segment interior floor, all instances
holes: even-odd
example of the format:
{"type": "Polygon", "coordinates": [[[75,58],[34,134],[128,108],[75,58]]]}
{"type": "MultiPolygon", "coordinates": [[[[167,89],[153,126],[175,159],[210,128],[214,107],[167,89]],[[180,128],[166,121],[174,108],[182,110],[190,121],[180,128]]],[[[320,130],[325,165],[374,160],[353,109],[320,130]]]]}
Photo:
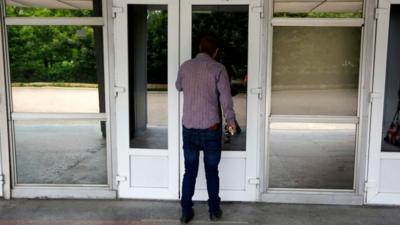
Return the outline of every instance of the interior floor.
{"type": "Polygon", "coordinates": [[[334,189],[353,189],[355,149],[355,137],[354,130],[350,129],[336,130],[317,130],[313,131],[307,130],[300,130],[281,129],[270,132],[270,141],[269,168],[270,172],[269,177],[269,187],[276,188],[311,188],[334,189]]]}

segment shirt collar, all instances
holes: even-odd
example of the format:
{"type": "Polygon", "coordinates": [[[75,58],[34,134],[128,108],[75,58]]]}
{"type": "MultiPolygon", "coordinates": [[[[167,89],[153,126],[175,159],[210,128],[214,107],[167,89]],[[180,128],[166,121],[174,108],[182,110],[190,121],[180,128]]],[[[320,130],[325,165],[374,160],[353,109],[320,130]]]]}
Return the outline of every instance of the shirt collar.
{"type": "Polygon", "coordinates": [[[205,59],[211,59],[213,58],[206,53],[198,53],[196,56],[196,58],[205,59]]]}

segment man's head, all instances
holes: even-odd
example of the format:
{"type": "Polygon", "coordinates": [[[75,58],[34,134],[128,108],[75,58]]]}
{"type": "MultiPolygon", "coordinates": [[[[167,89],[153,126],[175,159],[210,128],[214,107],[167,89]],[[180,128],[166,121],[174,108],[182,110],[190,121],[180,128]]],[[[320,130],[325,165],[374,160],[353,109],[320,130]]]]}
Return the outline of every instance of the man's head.
{"type": "Polygon", "coordinates": [[[200,43],[199,49],[201,53],[205,53],[214,58],[217,56],[218,52],[218,42],[216,38],[214,36],[210,35],[205,35],[207,36],[203,37],[200,43]]]}

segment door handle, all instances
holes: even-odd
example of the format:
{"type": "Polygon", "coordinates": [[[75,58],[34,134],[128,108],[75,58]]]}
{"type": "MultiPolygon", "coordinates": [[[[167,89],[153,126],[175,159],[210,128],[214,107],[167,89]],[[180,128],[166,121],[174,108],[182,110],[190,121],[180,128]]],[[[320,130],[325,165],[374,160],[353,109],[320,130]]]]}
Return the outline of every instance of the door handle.
{"type": "Polygon", "coordinates": [[[259,99],[261,100],[263,97],[263,89],[261,88],[251,88],[250,91],[250,93],[255,95],[256,94],[257,94],[259,99]]]}
{"type": "Polygon", "coordinates": [[[114,95],[116,98],[119,94],[120,93],[125,93],[126,92],[126,88],[125,87],[115,86],[114,87],[114,95]]]}

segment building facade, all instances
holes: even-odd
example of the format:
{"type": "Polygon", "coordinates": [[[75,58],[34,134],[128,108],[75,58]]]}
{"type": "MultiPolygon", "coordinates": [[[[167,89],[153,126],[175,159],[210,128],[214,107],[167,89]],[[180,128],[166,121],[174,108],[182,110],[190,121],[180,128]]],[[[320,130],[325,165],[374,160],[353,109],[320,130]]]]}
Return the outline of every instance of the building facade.
{"type": "MultiPolygon", "coordinates": [[[[183,96],[177,92],[174,86],[180,64],[196,55],[199,40],[205,33],[213,33],[221,40],[219,60],[226,66],[230,74],[236,114],[242,132],[224,141],[220,170],[222,199],[226,201],[254,201],[288,203],[352,204],[400,204],[400,178],[395,171],[400,168],[400,122],[398,117],[400,92],[399,42],[400,0],[187,0],[35,0],[6,0],[1,2],[0,69],[0,141],[1,145],[0,178],[0,195],[6,198],[95,198],[180,199],[180,183],[184,172],[181,135],[181,119],[183,96]]],[[[204,171],[200,168],[195,199],[207,200],[204,171]]]]}

